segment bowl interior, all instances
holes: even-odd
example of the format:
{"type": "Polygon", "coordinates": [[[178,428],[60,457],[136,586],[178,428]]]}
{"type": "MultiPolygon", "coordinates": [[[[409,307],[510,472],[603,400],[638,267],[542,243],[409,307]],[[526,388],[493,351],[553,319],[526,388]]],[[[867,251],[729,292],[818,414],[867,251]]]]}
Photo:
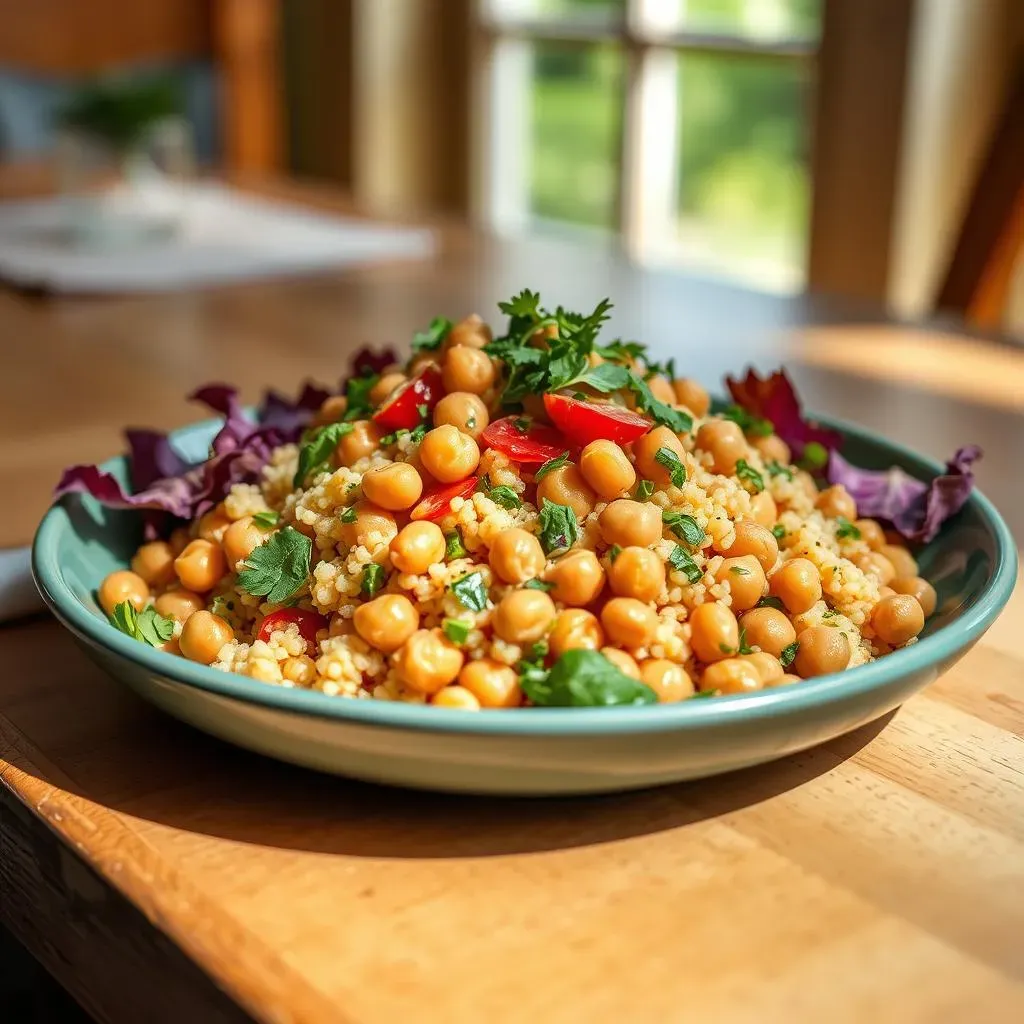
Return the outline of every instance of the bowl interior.
{"type": "MultiPolygon", "coordinates": [[[[757,694],[655,708],[593,709],[535,709],[469,716],[456,711],[368,701],[344,701],[317,693],[278,688],[190,663],[139,644],[109,627],[95,599],[95,590],[106,574],[127,565],[142,535],[138,516],[135,512],[106,509],[87,496],[68,496],[48,512],[36,538],[32,563],[38,585],[51,608],[80,638],[159,677],[165,677],[245,699],[307,713],[385,721],[427,728],[470,729],[469,720],[500,720],[511,728],[543,728],[542,723],[600,721],[602,730],[617,721],[638,722],[653,715],[651,729],[666,726],[677,714],[706,719],[756,707],[761,714],[780,713],[787,706],[828,698],[840,682],[843,688],[880,686],[905,673],[948,659],[979,637],[1009,598],[1016,579],[1016,549],[1008,529],[989,501],[976,491],[961,512],[946,524],[939,537],[917,554],[923,574],[938,590],[938,607],[918,644],[854,671],[757,694]]],[[[853,426],[831,423],[845,433],[844,455],[856,465],[881,469],[896,464],[919,478],[928,479],[942,467],[853,426]]],[[[177,432],[172,440],[183,455],[194,460],[203,458],[220,423],[206,420],[177,432]]],[[[114,458],[102,467],[126,483],[126,459],[114,458]]]]}

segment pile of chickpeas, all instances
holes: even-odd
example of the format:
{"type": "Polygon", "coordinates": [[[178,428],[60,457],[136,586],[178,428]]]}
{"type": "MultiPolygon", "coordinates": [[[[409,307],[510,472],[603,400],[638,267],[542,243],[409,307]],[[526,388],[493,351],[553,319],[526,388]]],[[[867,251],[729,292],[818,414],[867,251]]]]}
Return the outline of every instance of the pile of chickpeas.
{"type": "MultiPolygon", "coordinates": [[[[827,625],[801,625],[801,619],[823,596],[819,568],[807,558],[782,559],[773,528],[780,512],[768,490],[751,496],[751,518],[735,522],[733,542],[726,549],[713,534],[712,551],[723,556],[715,579],[730,582],[731,607],[715,601],[697,606],[688,617],[694,669],[660,657],[638,660],[629,652],[650,649],[660,623],[655,604],[666,583],[667,565],[654,550],[664,532],[660,505],[628,497],[640,477],[667,488],[670,472],[654,456],[664,447],[684,457],[683,441],[666,426],[655,426],[627,449],[607,440],[591,441],[574,460],[548,472],[535,486],[534,505],[545,500],[571,508],[581,522],[604,502],[597,524],[605,547],[619,549],[613,559],[578,547],[549,562],[536,535],[521,527],[503,531],[490,546],[486,559],[497,581],[512,587],[495,605],[488,626],[496,638],[524,649],[545,642],[550,660],[575,647],[600,651],[625,674],[646,682],[664,703],[684,699],[699,691],[745,693],[846,669],[854,652],[845,633],[827,625]],[[783,654],[798,643],[795,659],[784,669],[783,654]],[[781,607],[757,606],[769,594],[781,607]],[[740,654],[741,634],[754,653],[740,654]],[[541,578],[547,589],[523,586],[541,578]]],[[[446,393],[433,409],[432,426],[409,461],[376,466],[364,473],[353,520],[342,527],[343,545],[355,547],[376,533],[388,542],[390,565],[399,573],[422,574],[445,559],[446,537],[435,521],[410,521],[410,512],[428,490],[465,480],[479,470],[481,436],[497,406],[500,367],[482,350],[492,335],[475,315],[454,326],[439,351],[416,355],[406,372],[385,372],[369,395],[377,405],[430,362],[438,363],[446,393]]],[[[105,578],[97,596],[107,612],[126,599],[139,610],[152,602],[158,612],[181,623],[180,635],[164,646],[194,661],[210,665],[234,635],[228,621],[206,609],[210,595],[269,534],[248,516],[231,520],[222,504],[167,540],[141,545],[127,570],[105,578]]],[[[438,705],[468,709],[516,707],[525,701],[516,670],[488,656],[471,661],[439,628],[421,628],[419,610],[396,586],[357,606],[350,626],[370,646],[388,656],[402,683],[438,705]]],[[[905,645],[919,634],[937,602],[934,588],[919,576],[914,557],[870,519],[858,519],[854,499],[838,484],[819,493],[809,474],[794,469],[794,478],[825,516],[853,521],[870,551],[854,561],[880,584],[882,597],[871,613],[870,628],[883,651],[905,645]]],[[[778,436],[748,437],[732,420],[710,419],[697,429],[696,447],[710,455],[712,471],[730,476],[753,449],[766,459],[789,465],[790,450],[778,436]]],[[[656,397],[703,419],[711,404],[707,393],[696,381],[655,376],[648,383],[656,397]]],[[[339,440],[332,461],[348,468],[379,451],[383,430],[366,418],[339,440]]],[[[336,422],[345,412],[344,396],[325,401],[315,423],[336,422]]],[[[540,396],[528,396],[527,412],[541,418],[540,396]]]]}

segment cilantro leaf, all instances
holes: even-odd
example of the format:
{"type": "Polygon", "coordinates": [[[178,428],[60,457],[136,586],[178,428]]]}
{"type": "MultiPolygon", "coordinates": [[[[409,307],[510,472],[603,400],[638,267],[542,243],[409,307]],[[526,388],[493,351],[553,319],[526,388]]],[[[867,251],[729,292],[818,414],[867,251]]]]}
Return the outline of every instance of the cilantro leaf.
{"type": "Polygon", "coordinates": [[[750,570],[744,566],[738,565],[730,566],[729,572],[738,575],[745,576],[750,574],[750,570]]]}
{"type": "Polygon", "coordinates": [[[341,438],[354,430],[354,424],[350,422],[341,422],[326,425],[311,432],[303,442],[299,452],[298,466],[292,485],[297,488],[303,487],[309,478],[327,468],[334,450],[341,438]]]}
{"type": "Polygon", "coordinates": [[[469,633],[473,627],[473,623],[463,620],[445,618],[442,625],[442,628],[445,635],[453,644],[460,645],[466,643],[469,633]]]}
{"type": "Polygon", "coordinates": [[[760,608],[772,608],[777,610],[784,611],[785,607],[781,599],[775,596],[765,596],[760,599],[755,607],[760,608]]]}
{"type": "Polygon", "coordinates": [[[793,662],[799,650],[800,645],[798,641],[794,641],[783,649],[780,656],[780,663],[784,668],[788,668],[793,662]]]}
{"type": "Polygon", "coordinates": [[[460,532],[456,529],[455,531],[445,537],[446,542],[445,559],[452,560],[465,557],[467,554],[467,550],[464,546],[460,532]]]}
{"type": "Polygon", "coordinates": [[[689,554],[681,545],[677,543],[668,557],[669,564],[675,569],[684,573],[689,583],[695,584],[703,577],[703,571],[689,554]]]}
{"type": "Polygon", "coordinates": [[[671,510],[663,510],[662,515],[663,524],[667,527],[677,536],[693,547],[699,547],[705,538],[705,534],[703,530],[692,516],[671,510]]]}
{"type": "Polygon", "coordinates": [[[452,592],[463,606],[472,611],[481,612],[485,610],[488,600],[487,589],[481,572],[474,572],[463,577],[451,584],[450,588],[452,592]]]}
{"type": "Polygon", "coordinates": [[[671,482],[675,487],[680,488],[686,484],[686,470],[677,453],[669,447],[661,447],[655,452],[654,459],[668,471],[671,482]]]}
{"type": "Polygon", "coordinates": [[[641,501],[645,501],[649,499],[654,492],[655,486],[652,481],[645,479],[641,479],[637,485],[635,496],[636,500],[641,501]]]}
{"type": "Polygon", "coordinates": [[[341,523],[348,525],[356,522],[358,518],[358,509],[354,506],[349,506],[342,511],[339,517],[341,523]]]}
{"type": "Polygon", "coordinates": [[[746,628],[740,628],[739,633],[739,640],[738,653],[741,655],[750,654],[754,653],[753,650],[747,642],[746,633],[746,628]]]}
{"type": "Polygon", "coordinates": [[[554,583],[542,580],[538,578],[533,578],[528,580],[523,584],[523,588],[526,589],[540,590],[546,592],[551,591],[554,587],[554,583]]]}
{"type": "Polygon", "coordinates": [[[383,566],[375,562],[371,562],[364,567],[361,582],[361,593],[368,597],[372,597],[380,590],[384,583],[384,571],[383,566]]]}
{"type": "Polygon", "coordinates": [[[784,476],[788,480],[792,480],[794,476],[794,472],[792,468],[784,465],[775,460],[766,463],[766,468],[771,477],[784,476]]]}
{"type": "Polygon", "coordinates": [[[752,467],[743,458],[736,461],[735,473],[736,477],[742,482],[748,484],[754,489],[755,493],[759,493],[764,490],[764,483],[762,475],[752,467]]]}
{"type": "Polygon", "coordinates": [[[785,527],[779,523],[773,526],[771,531],[777,540],[781,541],[785,537],[787,532],[785,527]]]}
{"type": "Polygon", "coordinates": [[[120,631],[136,640],[157,648],[173,637],[174,627],[173,619],[162,617],[151,605],[138,612],[130,602],[124,601],[116,605],[110,619],[111,624],[120,631]]]}
{"type": "Polygon", "coordinates": [[[617,544],[613,544],[608,551],[609,561],[613,564],[623,550],[621,546],[617,544]]]}
{"type": "Polygon", "coordinates": [[[637,342],[624,342],[620,340],[615,340],[604,346],[596,346],[594,351],[603,358],[618,362],[627,362],[643,357],[645,350],[645,346],[637,342]]]}
{"type": "Polygon", "coordinates": [[[657,694],[645,684],[624,674],[603,655],[596,651],[581,649],[572,649],[564,653],[547,673],[533,671],[521,672],[521,686],[534,705],[553,707],[588,707],[645,704],[657,703],[657,694]]]}
{"type": "Polygon", "coordinates": [[[744,434],[756,437],[770,436],[774,431],[773,424],[768,420],[754,415],[740,405],[731,405],[722,413],[723,417],[736,423],[740,427],[744,434]]]}
{"type": "Polygon", "coordinates": [[[277,525],[280,519],[279,513],[275,511],[270,510],[259,512],[254,514],[252,518],[255,525],[262,529],[270,529],[277,525]]]}
{"type": "Polygon", "coordinates": [[[545,552],[549,554],[557,550],[571,548],[579,538],[579,525],[576,515],[570,507],[551,502],[543,498],[539,518],[541,530],[540,539],[545,552]]]}
{"type": "Polygon", "coordinates": [[[520,508],[522,503],[518,495],[512,487],[505,485],[500,485],[489,490],[485,495],[491,500],[502,507],[509,510],[514,510],[520,508]]]}
{"type": "Polygon", "coordinates": [[[241,565],[245,567],[238,573],[238,584],[251,595],[266,597],[271,604],[282,604],[294,596],[306,585],[309,576],[312,540],[290,526],[271,535],[265,542],[254,549],[241,565]]]}
{"type": "Polygon", "coordinates": [[[847,518],[843,516],[838,516],[836,520],[837,524],[836,537],[839,539],[852,539],[857,540],[861,539],[861,530],[847,518]]]}
{"type": "Polygon", "coordinates": [[[539,482],[543,477],[554,470],[564,467],[569,462],[569,452],[565,451],[560,455],[542,464],[535,474],[534,478],[535,482],[539,482]]]}
{"type": "Polygon", "coordinates": [[[675,433],[687,433],[692,429],[693,421],[690,415],[655,398],[648,385],[635,372],[630,372],[627,386],[634,396],[639,410],[649,415],[659,424],[667,426],[675,433]]]}
{"type": "Polygon", "coordinates": [[[410,347],[417,352],[434,350],[438,349],[454,324],[448,318],[436,317],[431,322],[428,328],[414,333],[410,347]]]}

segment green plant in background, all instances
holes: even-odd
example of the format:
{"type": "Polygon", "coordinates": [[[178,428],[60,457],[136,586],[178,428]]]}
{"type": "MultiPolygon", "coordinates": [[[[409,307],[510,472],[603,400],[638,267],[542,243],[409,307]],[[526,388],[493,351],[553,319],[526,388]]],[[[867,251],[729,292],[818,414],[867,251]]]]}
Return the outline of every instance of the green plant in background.
{"type": "Polygon", "coordinates": [[[95,83],[80,90],[58,114],[57,120],[62,127],[76,130],[97,140],[118,151],[126,152],[141,144],[155,125],[170,118],[183,115],[183,99],[177,83],[171,79],[159,78],[145,81],[107,81],[95,83]]]}

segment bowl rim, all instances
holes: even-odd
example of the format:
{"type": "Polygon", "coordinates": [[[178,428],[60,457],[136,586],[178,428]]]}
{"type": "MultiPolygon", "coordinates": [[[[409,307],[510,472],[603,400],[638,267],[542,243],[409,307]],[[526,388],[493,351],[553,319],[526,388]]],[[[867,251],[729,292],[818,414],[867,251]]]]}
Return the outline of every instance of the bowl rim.
{"type": "MultiPolygon", "coordinates": [[[[673,731],[754,723],[813,711],[831,703],[855,699],[932,666],[967,648],[987,630],[1009,599],[1017,580],[1017,549],[1009,528],[989,499],[975,487],[969,499],[993,533],[996,547],[994,571],[977,597],[954,622],[908,648],[850,670],[767,691],[670,704],[591,708],[530,708],[485,710],[475,713],[420,704],[344,698],[315,691],[281,687],[194,663],[143,644],[117,631],[81,603],[64,580],[57,554],[57,541],[69,524],[63,503],[80,500],[77,495],[67,496],[46,511],[33,541],[31,564],[34,581],[48,607],[66,628],[91,643],[151,674],[219,696],[301,716],[335,720],[361,726],[497,736],[586,736],[673,731]]],[[[915,471],[935,475],[944,469],[939,463],[863,428],[828,416],[814,417],[852,439],[887,449],[897,461],[915,471]]],[[[204,420],[173,431],[172,440],[211,429],[219,420],[204,420]]],[[[102,464],[108,470],[125,459],[121,455],[102,464]]]]}

